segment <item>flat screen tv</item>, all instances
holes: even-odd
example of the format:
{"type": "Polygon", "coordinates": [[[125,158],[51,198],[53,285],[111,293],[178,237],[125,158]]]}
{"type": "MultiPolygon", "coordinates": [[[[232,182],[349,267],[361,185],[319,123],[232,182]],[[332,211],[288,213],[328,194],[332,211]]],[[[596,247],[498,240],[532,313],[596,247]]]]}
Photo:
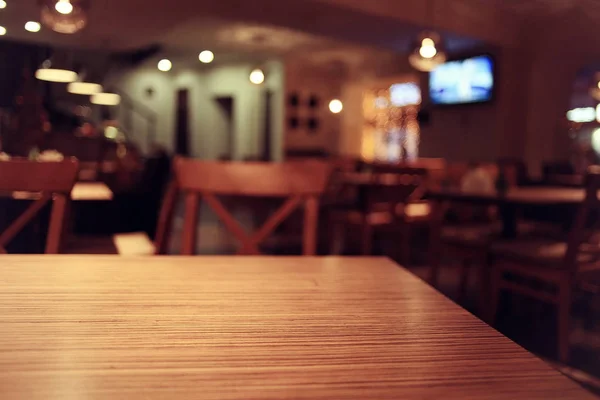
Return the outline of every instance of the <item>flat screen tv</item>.
{"type": "Polygon", "coordinates": [[[444,105],[450,105],[483,103],[491,101],[494,93],[495,78],[494,73],[494,61],[490,56],[486,55],[479,56],[446,62],[437,67],[430,73],[429,86],[429,92],[430,98],[433,104],[444,105]]]}

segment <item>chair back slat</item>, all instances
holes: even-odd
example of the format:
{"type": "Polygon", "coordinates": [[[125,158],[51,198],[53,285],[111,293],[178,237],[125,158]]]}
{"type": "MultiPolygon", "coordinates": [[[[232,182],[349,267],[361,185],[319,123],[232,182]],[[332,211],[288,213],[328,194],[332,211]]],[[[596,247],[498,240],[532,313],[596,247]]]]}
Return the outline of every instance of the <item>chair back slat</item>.
{"type": "Polygon", "coordinates": [[[24,160],[19,160],[15,161],[4,161],[0,162],[0,192],[12,192],[16,191],[35,192],[64,193],[69,194],[75,182],[78,172],[78,162],[75,160],[70,160],[59,162],[36,162],[24,160]]]}
{"type": "Polygon", "coordinates": [[[304,161],[280,163],[248,162],[216,162],[177,158],[174,163],[174,170],[178,190],[186,194],[186,214],[184,218],[184,232],[182,252],[188,255],[194,253],[196,240],[196,218],[198,209],[197,204],[198,200],[205,201],[240,243],[239,254],[259,254],[258,245],[265,239],[299,206],[303,206],[305,210],[303,245],[303,255],[313,255],[316,250],[316,237],[319,199],[326,189],[333,168],[330,164],[320,161],[304,161]],[[272,197],[288,200],[266,220],[263,226],[253,233],[246,232],[225,207],[217,196],[255,197],[272,197]]]}
{"type": "Polygon", "coordinates": [[[79,165],[76,159],[58,162],[40,162],[21,160],[0,162],[0,195],[11,197],[14,196],[14,192],[30,192],[35,193],[37,198],[21,215],[16,217],[0,235],[0,253],[6,253],[6,246],[43,208],[50,200],[53,204],[48,231],[45,253],[54,254],[60,252],[61,239],[64,229],[64,222],[67,205],[70,199],[70,194],[78,175],[79,165]]]}
{"type": "Polygon", "coordinates": [[[407,168],[397,168],[395,173],[377,173],[373,174],[372,180],[365,192],[366,197],[366,209],[370,210],[375,206],[387,204],[391,213],[399,205],[404,205],[421,199],[426,191],[427,181],[427,170],[420,168],[407,168]]]}
{"type": "Polygon", "coordinates": [[[208,192],[220,195],[259,196],[260,197],[286,197],[292,195],[320,195],[325,189],[328,182],[331,167],[327,163],[315,161],[277,163],[255,162],[224,162],[202,161],[180,158],[174,160],[178,184],[181,189],[202,192],[208,192]]]}

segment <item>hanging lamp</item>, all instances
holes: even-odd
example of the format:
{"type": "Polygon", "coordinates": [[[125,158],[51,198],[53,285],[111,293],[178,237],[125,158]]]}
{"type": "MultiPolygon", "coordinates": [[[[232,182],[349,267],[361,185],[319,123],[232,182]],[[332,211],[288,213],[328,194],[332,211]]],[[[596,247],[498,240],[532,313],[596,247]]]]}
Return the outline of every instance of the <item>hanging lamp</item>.
{"type": "Polygon", "coordinates": [[[90,102],[95,105],[112,106],[116,106],[120,104],[121,100],[121,96],[115,93],[102,92],[102,93],[93,94],[90,98],[90,102]]]}
{"type": "MultiPolygon", "coordinates": [[[[412,51],[409,56],[409,62],[414,69],[425,72],[429,72],[436,68],[437,66],[446,62],[447,58],[444,46],[442,42],[441,37],[438,33],[432,30],[424,30],[417,38],[412,51]]],[[[427,15],[428,20],[427,24],[433,25],[434,19],[434,0],[428,0],[427,15]]]]}
{"type": "Polygon", "coordinates": [[[67,86],[67,90],[69,93],[81,95],[92,95],[103,92],[103,85],[99,84],[97,80],[91,78],[90,74],[84,71],[79,74],[77,81],[72,82],[67,86]]]}
{"type": "Polygon", "coordinates": [[[70,68],[66,55],[60,54],[53,54],[53,56],[44,61],[35,73],[35,77],[40,80],[44,81],[62,83],[69,83],[74,82],[78,79],[78,75],[74,70],[70,68]]]}
{"type": "Polygon", "coordinates": [[[41,10],[41,20],[44,25],[56,32],[66,34],[73,34],[81,30],[87,25],[89,4],[88,0],[40,0],[41,10]]]}

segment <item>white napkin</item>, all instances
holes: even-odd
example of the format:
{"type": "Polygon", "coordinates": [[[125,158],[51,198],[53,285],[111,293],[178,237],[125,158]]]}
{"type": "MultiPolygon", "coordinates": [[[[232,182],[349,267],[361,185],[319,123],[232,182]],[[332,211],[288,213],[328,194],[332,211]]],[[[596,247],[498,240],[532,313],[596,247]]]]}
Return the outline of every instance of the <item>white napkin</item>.
{"type": "Polygon", "coordinates": [[[46,162],[59,162],[64,160],[64,155],[61,153],[55,150],[46,150],[39,154],[37,158],[37,161],[46,162]]]}

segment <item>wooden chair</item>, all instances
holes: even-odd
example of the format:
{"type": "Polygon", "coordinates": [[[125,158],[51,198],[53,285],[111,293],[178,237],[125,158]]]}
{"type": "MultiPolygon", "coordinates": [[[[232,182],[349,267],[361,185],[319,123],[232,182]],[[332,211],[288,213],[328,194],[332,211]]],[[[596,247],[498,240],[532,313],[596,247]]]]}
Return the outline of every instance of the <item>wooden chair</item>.
{"type": "MultiPolygon", "coordinates": [[[[329,179],[331,168],[329,164],[317,161],[305,162],[272,163],[254,162],[249,163],[231,162],[208,162],[182,158],[177,158],[174,163],[174,167],[177,189],[185,195],[185,208],[182,247],[182,254],[187,255],[194,254],[196,243],[196,226],[200,200],[206,202],[233,235],[241,244],[238,254],[254,255],[260,254],[259,245],[295,210],[300,206],[304,206],[303,255],[312,255],[316,253],[319,199],[325,190],[329,179]],[[265,223],[254,233],[249,234],[226,208],[218,196],[230,196],[250,198],[279,198],[286,199],[283,205],[269,217],[265,223]]],[[[163,248],[168,237],[164,232],[167,225],[159,222],[159,232],[157,236],[157,245],[163,248]]],[[[169,213],[166,207],[161,216],[162,222],[167,222],[169,213]]]]}
{"type": "MultiPolygon", "coordinates": [[[[171,218],[177,194],[175,185],[167,189],[171,172],[171,160],[163,151],[155,151],[146,161],[139,182],[132,191],[115,194],[114,198],[101,209],[102,215],[109,217],[110,223],[101,234],[73,236],[69,238],[65,252],[69,254],[115,254],[126,256],[153,255],[160,251],[166,255],[166,242],[161,249],[155,246],[157,236],[159,213],[164,212],[172,213],[162,218],[171,218]]],[[[90,227],[98,230],[97,224],[88,223],[90,227]]]]}
{"type": "Polygon", "coordinates": [[[71,160],[59,162],[35,162],[23,160],[11,161],[0,162],[0,193],[5,196],[13,197],[20,192],[27,192],[35,198],[34,202],[0,234],[0,253],[6,253],[6,246],[48,203],[52,202],[52,208],[45,250],[46,254],[56,254],[60,252],[62,235],[64,230],[66,209],[70,200],[70,194],[77,177],[79,166],[77,160],[71,160]]]}
{"type": "Polygon", "coordinates": [[[508,242],[499,242],[492,245],[494,260],[492,267],[492,298],[490,315],[495,316],[500,291],[505,290],[514,292],[556,305],[558,309],[558,352],[560,361],[567,362],[569,353],[569,333],[571,300],[574,287],[589,278],[598,275],[600,268],[600,240],[591,222],[597,222],[599,218],[598,211],[600,204],[597,196],[600,189],[600,167],[591,167],[586,177],[586,196],[579,209],[566,241],[560,241],[535,237],[529,240],[522,239],[508,242]],[[555,290],[548,290],[547,286],[551,287],[555,290]]]}
{"type": "Polygon", "coordinates": [[[445,224],[446,217],[451,207],[451,203],[438,201],[433,203],[431,220],[429,253],[431,269],[429,283],[434,287],[438,285],[438,281],[441,263],[444,256],[459,263],[460,267],[459,277],[458,298],[459,303],[465,299],[471,274],[474,267],[478,267],[479,287],[479,308],[482,313],[488,312],[489,276],[488,264],[489,250],[493,239],[501,234],[501,224],[497,221],[487,218],[487,208],[478,206],[470,207],[471,216],[465,220],[465,212],[461,213],[461,219],[451,224],[445,224]]]}
{"type": "MultiPolygon", "coordinates": [[[[489,310],[489,276],[488,261],[489,251],[492,240],[500,235],[502,229],[501,224],[494,215],[496,211],[494,207],[472,204],[459,204],[448,202],[434,202],[431,221],[430,238],[430,249],[429,253],[431,270],[429,281],[432,286],[437,286],[441,261],[445,254],[453,260],[458,261],[460,265],[458,295],[459,302],[465,299],[471,274],[474,267],[478,267],[479,287],[479,310],[487,320],[490,316],[486,314],[489,310]],[[445,224],[448,214],[454,215],[454,222],[450,224],[445,224]]],[[[516,166],[506,161],[496,164],[485,164],[481,166],[495,181],[501,167],[506,175],[510,187],[517,184],[516,166]]],[[[467,163],[451,163],[446,168],[444,180],[452,186],[458,186],[470,167],[467,163]]],[[[524,233],[531,230],[531,226],[521,225],[517,228],[524,233]]]]}
{"type": "Polygon", "coordinates": [[[405,167],[401,168],[394,167],[394,173],[374,173],[369,184],[359,187],[359,206],[352,209],[333,210],[331,214],[331,222],[333,229],[333,235],[331,254],[337,254],[342,250],[346,225],[359,225],[361,229],[361,253],[366,256],[372,253],[373,234],[376,229],[391,228],[401,233],[401,251],[403,259],[408,260],[410,255],[410,237],[411,229],[414,224],[428,221],[430,214],[429,203],[420,201],[426,189],[427,175],[427,169],[405,167]]]}

